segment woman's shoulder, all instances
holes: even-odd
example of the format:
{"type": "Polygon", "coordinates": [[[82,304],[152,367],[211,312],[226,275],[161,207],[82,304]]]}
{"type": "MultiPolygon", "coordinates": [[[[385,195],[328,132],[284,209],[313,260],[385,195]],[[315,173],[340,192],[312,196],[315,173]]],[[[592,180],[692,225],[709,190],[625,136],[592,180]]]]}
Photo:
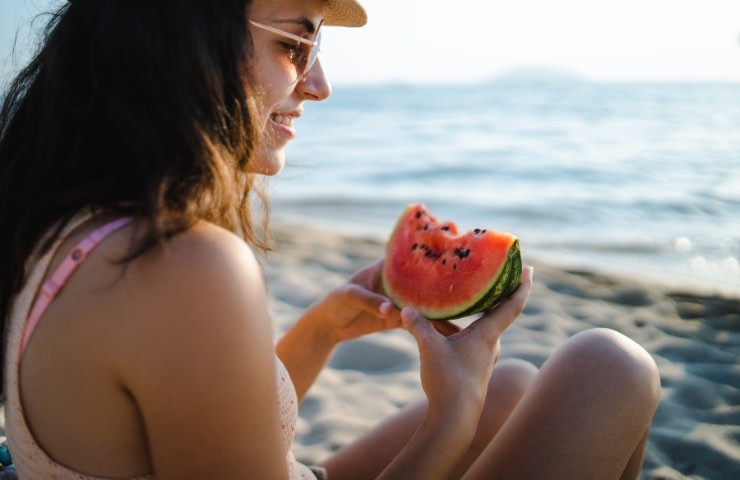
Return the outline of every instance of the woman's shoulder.
{"type": "Polygon", "coordinates": [[[177,309],[183,306],[194,307],[193,303],[200,303],[216,309],[222,302],[235,308],[234,303],[242,304],[245,297],[259,298],[264,296],[264,286],[261,268],[250,246],[242,239],[230,231],[206,221],[199,221],[193,226],[169,239],[163,244],[153,248],[134,260],[125,270],[123,280],[127,285],[126,292],[134,292],[140,300],[155,303],[161,308],[177,309]]]}
{"type": "MultiPolygon", "coordinates": [[[[98,338],[97,343],[111,346],[111,351],[128,346],[146,347],[151,344],[153,353],[157,350],[156,344],[172,337],[172,332],[179,332],[180,336],[205,334],[205,329],[217,329],[224,332],[242,331],[245,324],[253,328],[265,329],[270,327],[263,273],[255,255],[247,243],[232,232],[206,221],[199,221],[191,227],[126,262],[120,262],[136,244],[144,230],[144,221],[135,220],[102,242],[74,275],[58,299],[53,302],[49,314],[63,317],[64,322],[41,322],[66,326],[64,332],[54,331],[55,339],[62,335],[81,338],[98,338]]],[[[75,235],[83,238],[89,228],[75,235]]],[[[71,238],[72,245],[79,239],[71,238]]]]}
{"type": "Polygon", "coordinates": [[[244,438],[263,436],[270,445],[280,445],[278,399],[275,384],[275,358],[272,325],[270,321],[261,268],[249,246],[238,236],[213,224],[201,221],[130,262],[123,271],[112,305],[115,317],[108,320],[107,351],[103,355],[119,385],[134,399],[152,445],[157,445],[154,466],[173,461],[168,454],[187,449],[186,444],[193,438],[220,438],[227,446],[220,446],[218,454],[244,458],[244,438]],[[206,414],[207,422],[192,421],[206,414]]]}
{"type": "MultiPolygon", "coordinates": [[[[161,375],[172,375],[175,369],[195,362],[201,365],[229,355],[240,355],[245,350],[254,350],[254,342],[272,344],[272,329],[261,268],[249,246],[235,234],[213,224],[202,221],[170,239],[164,245],[155,248],[132,261],[125,269],[114,302],[124,315],[118,317],[119,344],[125,346],[119,358],[138,358],[144,370],[133,368],[131,364],[120,366],[128,371],[147,371],[152,374],[153,365],[167,366],[161,375]],[[168,350],[165,345],[180,346],[179,351],[168,350]]],[[[272,348],[260,349],[262,361],[272,361],[272,348]]]]}
{"type": "Polygon", "coordinates": [[[198,221],[195,225],[165,241],[162,245],[156,246],[132,261],[124,276],[127,282],[170,293],[198,292],[212,290],[223,290],[224,295],[234,289],[241,294],[253,287],[263,289],[262,270],[253,251],[245,241],[232,232],[210,222],[198,221]]]}

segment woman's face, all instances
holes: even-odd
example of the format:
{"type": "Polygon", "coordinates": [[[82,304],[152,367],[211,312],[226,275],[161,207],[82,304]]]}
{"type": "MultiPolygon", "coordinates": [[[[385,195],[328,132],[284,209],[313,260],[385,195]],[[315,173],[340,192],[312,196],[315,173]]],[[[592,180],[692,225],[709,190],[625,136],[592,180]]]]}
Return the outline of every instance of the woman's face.
{"type": "MultiPolygon", "coordinates": [[[[303,78],[297,78],[296,57],[296,47],[305,48],[303,44],[273,31],[250,24],[254,47],[256,89],[260,108],[259,128],[262,132],[257,153],[251,160],[250,172],[273,176],[281,171],[285,163],[285,150],[288,144],[296,135],[296,123],[303,110],[304,100],[320,101],[326,98],[331,94],[331,89],[318,60],[303,78]]],[[[323,19],[322,0],[255,0],[248,20],[312,40],[323,19]]]]}

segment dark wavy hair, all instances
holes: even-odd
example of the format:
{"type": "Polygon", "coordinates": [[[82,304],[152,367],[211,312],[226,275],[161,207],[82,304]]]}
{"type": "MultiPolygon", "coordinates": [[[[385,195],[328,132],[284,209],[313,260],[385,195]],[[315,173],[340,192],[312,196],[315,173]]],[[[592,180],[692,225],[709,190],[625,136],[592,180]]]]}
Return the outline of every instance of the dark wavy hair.
{"type": "Polygon", "coordinates": [[[134,215],[145,220],[146,232],[123,261],[129,261],[203,218],[243,234],[248,241],[265,250],[265,230],[258,234],[248,209],[254,182],[246,167],[256,147],[255,108],[250,75],[252,45],[246,20],[252,0],[77,0],[51,13],[35,56],[8,86],[0,113],[0,320],[3,332],[12,300],[24,283],[24,265],[47,231],[59,232],[63,224],[83,209],[123,215],[134,215]]]}

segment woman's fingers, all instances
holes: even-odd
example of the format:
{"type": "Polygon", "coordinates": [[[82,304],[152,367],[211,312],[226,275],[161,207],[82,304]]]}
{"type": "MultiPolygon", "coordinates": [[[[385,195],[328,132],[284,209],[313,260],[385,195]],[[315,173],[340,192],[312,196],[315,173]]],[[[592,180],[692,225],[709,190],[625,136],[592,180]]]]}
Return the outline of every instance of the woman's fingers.
{"type": "Polygon", "coordinates": [[[354,307],[372,314],[383,316],[387,316],[393,311],[394,307],[391,301],[386,297],[366,289],[361,286],[354,284],[347,284],[344,291],[349,301],[354,307]]]}
{"type": "Polygon", "coordinates": [[[461,329],[458,325],[446,320],[441,321],[435,321],[431,322],[434,328],[441,334],[445,336],[450,336],[455,334],[461,331],[461,329]]]}
{"type": "Polygon", "coordinates": [[[375,291],[379,288],[381,271],[382,271],[383,260],[379,259],[354,273],[349,279],[349,283],[359,285],[369,290],[375,291]]]}
{"type": "Polygon", "coordinates": [[[420,346],[424,344],[428,341],[439,336],[439,333],[434,328],[429,320],[416,311],[410,308],[404,308],[401,312],[401,318],[404,326],[414,337],[420,346]]]}

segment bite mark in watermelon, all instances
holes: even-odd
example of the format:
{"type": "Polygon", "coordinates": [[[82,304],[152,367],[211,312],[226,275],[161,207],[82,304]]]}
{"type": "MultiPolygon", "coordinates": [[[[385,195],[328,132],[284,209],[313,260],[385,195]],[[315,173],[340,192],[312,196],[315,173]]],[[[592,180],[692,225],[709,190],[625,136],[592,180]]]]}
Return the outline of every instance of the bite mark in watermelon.
{"type": "Polygon", "coordinates": [[[382,285],[386,294],[398,308],[412,307],[431,320],[459,318],[480,312],[495,305],[510,295],[521,283],[522,267],[519,239],[508,233],[477,229],[460,234],[453,222],[439,222],[427,209],[423,203],[415,203],[407,206],[400,217],[388,242],[382,275],[382,285]]]}

